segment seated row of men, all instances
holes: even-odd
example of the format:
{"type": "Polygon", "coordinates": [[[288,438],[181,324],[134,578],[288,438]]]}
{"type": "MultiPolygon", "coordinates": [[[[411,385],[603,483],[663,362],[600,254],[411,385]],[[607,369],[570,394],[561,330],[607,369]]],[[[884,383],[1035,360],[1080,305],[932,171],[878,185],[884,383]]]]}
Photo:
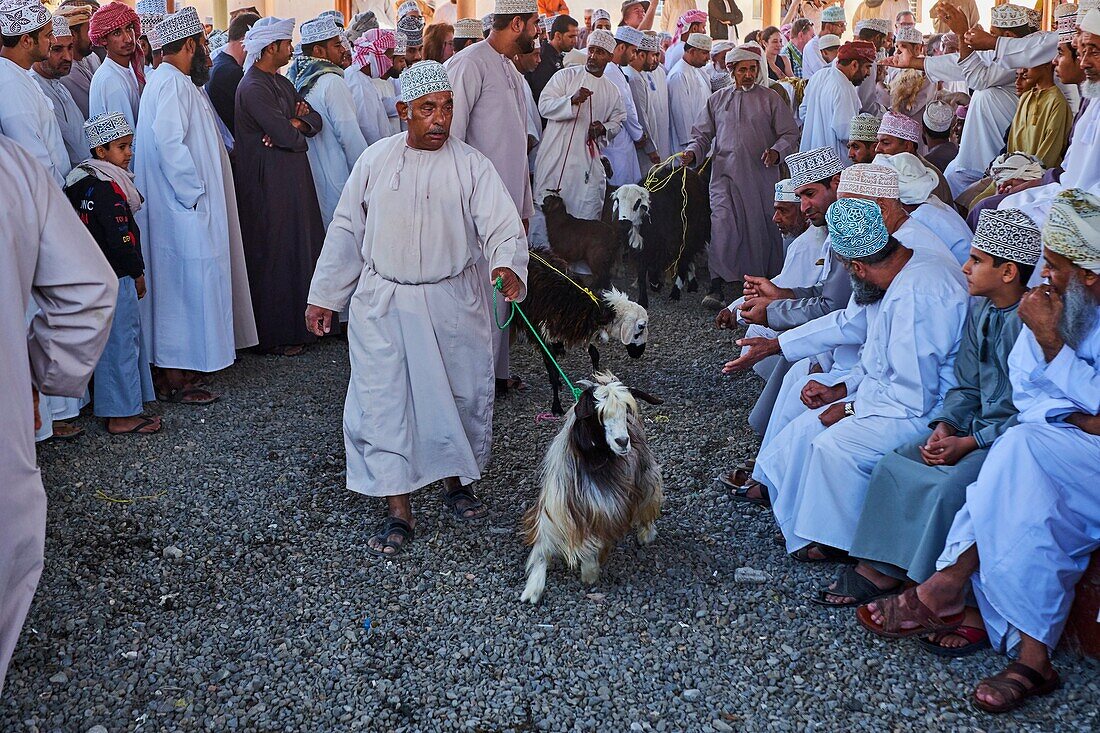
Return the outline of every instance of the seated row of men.
{"type": "Polygon", "coordinates": [[[976,686],[973,703],[988,712],[1003,712],[1061,686],[1049,657],[1061,635],[1077,582],[1100,541],[1100,497],[1088,487],[1100,457],[1100,198],[1079,188],[1061,190],[1041,227],[1016,208],[983,210],[972,237],[959,216],[934,197],[938,177],[913,154],[878,155],[873,163],[843,167],[831,147],[788,156],[791,178],[776,186],[775,221],[791,240],[783,273],[774,280],[746,278],[746,297],[718,315],[717,325],[732,328],[735,318],[749,325],[741,356],[725,365],[727,373],[753,367],[769,381],[749,420],[764,439],[755,462],[724,477],[735,499],[772,507],[786,550],[800,562],[842,562],[837,580],[813,596],[819,605],[857,608],[857,620],[868,630],[886,638],[920,637],[921,645],[941,656],[962,656],[988,646],[1016,654],[1019,660],[976,686]],[[1044,284],[1027,289],[1039,261],[1044,284]]]}

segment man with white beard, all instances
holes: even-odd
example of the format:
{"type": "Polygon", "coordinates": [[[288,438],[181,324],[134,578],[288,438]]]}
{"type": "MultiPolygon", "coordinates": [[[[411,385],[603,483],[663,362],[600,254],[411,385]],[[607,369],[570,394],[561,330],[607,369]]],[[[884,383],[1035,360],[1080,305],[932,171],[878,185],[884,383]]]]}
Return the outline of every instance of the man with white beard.
{"type": "Polygon", "coordinates": [[[976,706],[990,713],[1004,713],[1062,686],[1050,659],[1063,631],[1076,586],[1100,541],[1100,502],[1095,487],[1095,466],[1100,465],[1100,274],[1100,198],[1078,189],[1069,189],[1056,195],[1042,232],[1047,283],[1026,293],[1017,310],[1025,327],[1008,358],[1014,405],[1019,409],[1018,424],[1008,429],[992,446],[976,481],[967,488],[966,503],[956,516],[933,576],[900,596],[859,607],[857,617],[862,626],[879,635],[898,638],[927,634],[926,627],[949,629],[959,624],[971,588],[994,649],[1017,658],[999,674],[978,683],[972,698],[976,706]]]}
{"type": "Polygon", "coordinates": [[[945,244],[961,265],[969,258],[970,247],[973,234],[966,222],[953,207],[943,202],[933,194],[939,179],[936,173],[917,156],[911,153],[901,153],[893,155],[878,154],[873,163],[893,168],[898,174],[899,198],[905,209],[914,220],[932,230],[945,244]]]}
{"type": "Polygon", "coordinates": [[[199,374],[221,370],[233,364],[236,349],[256,345],[257,339],[230,163],[216,125],[214,109],[200,87],[207,79],[210,65],[206,37],[195,8],[186,7],[155,26],[163,43],[164,59],[143,94],[135,140],[135,168],[137,185],[147,198],[138,214],[149,293],[140,303],[146,347],[153,364],[161,368],[159,391],[169,401],[195,405],[209,404],[219,397],[198,383],[199,374]]]}

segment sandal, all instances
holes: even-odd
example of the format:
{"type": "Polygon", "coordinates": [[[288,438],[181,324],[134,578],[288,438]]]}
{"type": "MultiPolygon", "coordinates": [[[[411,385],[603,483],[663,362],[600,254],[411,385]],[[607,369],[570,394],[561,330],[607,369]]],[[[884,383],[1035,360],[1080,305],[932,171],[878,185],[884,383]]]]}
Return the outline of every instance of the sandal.
{"type": "Polygon", "coordinates": [[[824,563],[838,563],[855,564],[856,560],[854,559],[845,551],[815,542],[810,543],[790,554],[790,557],[800,562],[811,564],[824,563]],[[823,557],[819,558],[810,557],[810,553],[813,549],[817,549],[823,557]]]}
{"type": "Polygon", "coordinates": [[[962,625],[965,616],[964,612],[941,618],[919,600],[915,586],[908,589],[901,594],[885,601],[880,605],[884,618],[883,625],[876,624],[867,605],[861,605],[856,612],[858,622],[869,631],[881,637],[892,639],[900,639],[940,632],[952,631],[962,625]],[[902,624],[907,621],[918,625],[913,628],[903,628],[902,624]]]}
{"type": "Polygon", "coordinates": [[[825,587],[819,589],[808,597],[810,601],[821,606],[836,608],[844,608],[860,606],[877,599],[897,594],[904,583],[899,580],[889,587],[884,589],[879,587],[866,577],[858,573],[854,567],[848,566],[840,573],[833,588],[825,587]],[[854,600],[842,603],[829,601],[827,596],[839,596],[853,598],[854,600]]]}
{"type": "Polygon", "coordinates": [[[982,701],[976,696],[977,687],[971,698],[973,706],[982,711],[997,714],[1013,710],[1021,706],[1030,698],[1044,696],[1061,688],[1062,682],[1058,672],[1052,669],[1052,677],[1046,678],[1038,671],[1019,662],[1013,662],[1003,671],[992,677],[984,679],[976,687],[984,685],[990,688],[1008,701],[999,705],[993,705],[982,701]],[[1019,680],[1008,676],[1014,674],[1024,678],[1031,686],[1027,686],[1019,680]]]}
{"type": "Polygon", "coordinates": [[[443,498],[444,504],[451,511],[455,518],[461,521],[471,521],[483,518],[487,513],[487,507],[473,492],[469,487],[459,485],[458,487],[446,491],[443,498]],[[472,510],[475,514],[467,515],[472,510]]]}
{"type": "Polygon", "coordinates": [[[52,434],[49,440],[58,441],[71,441],[76,439],[83,435],[85,431],[83,427],[74,425],[71,423],[60,421],[54,421],[54,425],[52,428],[52,434]],[[62,430],[58,431],[57,424],[63,426],[62,430]]]}
{"type": "Polygon", "coordinates": [[[112,431],[107,427],[108,434],[113,435],[132,435],[136,434],[145,435],[154,434],[160,431],[162,427],[159,416],[140,415],[140,420],[137,424],[128,430],[116,431],[112,431]],[[152,430],[146,430],[152,426],[157,426],[152,430]]]}
{"type": "Polygon", "coordinates": [[[719,481],[729,488],[735,490],[741,487],[752,480],[752,474],[755,468],[755,459],[749,459],[743,463],[734,467],[732,471],[718,478],[719,481]]]}
{"type": "Polygon", "coordinates": [[[380,549],[367,544],[367,550],[374,555],[386,558],[393,558],[404,553],[406,545],[414,539],[415,535],[412,525],[408,522],[396,516],[388,515],[383,522],[379,531],[370,538],[382,545],[380,549]],[[398,535],[400,539],[396,540],[391,539],[391,535],[398,535]],[[385,552],[389,548],[393,552],[385,552]]]}
{"type": "Polygon", "coordinates": [[[928,636],[917,639],[918,644],[926,651],[941,657],[958,658],[965,657],[983,649],[990,647],[989,637],[985,629],[964,625],[950,631],[941,631],[928,636]],[[952,635],[959,636],[968,642],[958,647],[944,647],[941,642],[947,637],[952,635]]]}
{"type": "Polygon", "coordinates": [[[157,394],[157,399],[164,402],[199,406],[212,404],[220,399],[220,396],[210,392],[204,388],[192,387],[178,387],[172,388],[165,392],[157,394]]]}
{"type": "Polygon", "coordinates": [[[756,506],[767,508],[771,508],[771,503],[769,494],[766,488],[763,484],[750,479],[747,483],[732,488],[732,492],[729,497],[737,502],[747,503],[756,506]],[[749,495],[749,491],[756,487],[761,495],[756,497],[749,495]]]}

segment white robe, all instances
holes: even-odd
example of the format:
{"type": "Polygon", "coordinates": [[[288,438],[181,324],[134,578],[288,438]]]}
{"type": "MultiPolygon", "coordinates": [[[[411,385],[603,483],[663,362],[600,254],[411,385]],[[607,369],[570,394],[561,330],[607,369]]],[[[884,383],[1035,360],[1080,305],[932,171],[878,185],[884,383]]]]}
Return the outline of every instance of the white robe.
{"type": "Polygon", "coordinates": [[[69,158],[61,131],[47,98],[41,89],[32,79],[29,72],[8,59],[0,56],[0,133],[18,143],[49,171],[58,185],[63,187],[65,177],[70,169],[69,158]]]}
{"type": "Polygon", "coordinates": [[[378,87],[360,65],[353,63],[345,72],[343,78],[351,92],[360,130],[368,146],[387,136],[392,132],[382,97],[379,93],[378,87]]]}
{"type": "Polygon", "coordinates": [[[803,50],[802,77],[808,80],[821,70],[828,66],[821,55],[819,48],[819,36],[816,35],[809,40],[803,50]]]}
{"type": "Polygon", "coordinates": [[[163,63],[143,94],[140,121],[135,136],[136,184],[147,200],[136,216],[141,232],[149,294],[140,301],[143,330],[147,352],[156,366],[210,372],[232,365],[236,349],[255,345],[258,341],[244,261],[243,247],[229,160],[215,123],[215,114],[204,93],[173,65],[163,63]]]}
{"type": "Polygon", "coordinates": [[[539,112],[547,121],[537,159],[533,190],[535,201],[540,202],[549,190],[559,190],[568,211],[574,217],[593,220],[600,218],[605,202],[606,174],[599,155],[608,141],[618,135],[626,116],[621,97],[616,87],[606,76],[595,77],[582,65],[561,69],[550,78],[539,99],[539,112]],[[606,135],[589,146],[588,132],[591,122],[602,122],[606,135]],[[573,106],[570,99],[583,86],[594,93],[582,104],[573,106]]]}
{"type": "Polygon", "coordinates": [[[673,152],[682,152],[693,140],[692,129],[706,109],[707,102],[711,94],[709,76],[704,70],[693,67],[681,59],[669,74],[667,83],[669,96],[671,145],[673,152]]]}
{"type": "Polygon", "coordinates": [[[67,151],[70,169],[89,157],[89,148],[83,128],[85,118],[67,88],[58,79],[48,79],[31,70],[30,75],[40,87],[50,103],[67,151]]]}
{"type": "Polygon", "coordinates": [[[315,270],[308,302],[337,312],[350,308],[348,331],[351,378],[343,412],[348,489],[373,496],[404,495],[443,478],[458,477],[465,485],[479,479],[489,459],[494,389],[490,342],[493,325],[479,260],[486,260],[490,268],[509,267],[525,282],[527,273],[527,245],[522,223],[508,193],[490,161],[472,147],[452,138],[437,152],[407,148],[405,135],[395,135],[371,146],[355,166],[338,207],[315,270]]]}
{"type": "Polygon", "coordinates": [[[612,167],[611,185],[616,187],[628,184],[637,184],[642,177],[635,143],[641,139],[644,134],[638,111],[635,105],[629,83],[623,68],[613,63],[609,63],[606,68],[605,75],[618,89],[626,114],[621,132],[607,144],[604,152],[612,167]]]}
{"type": "MultiPolygon", "coordinates": [[[[46,498],[36,460],[32,398],[32,386],[41,392],[77,398],[83,394],[109,335],[119,280],[49,171],[35,161],[34,155],[5,136],[0,136],[0,167],[10,184],[0,189],[0,337],[0,414],[0,473],[3,477],[3,498],[0,507],[0,690],[43,566],[43,550],[46,527],[46,498]],[[26,313],[42,309],[27,327],[26,313]]],[[[4,84],[5,100],[14,87],[4,84]]]]}
{"type": "Polygon", "coordinates": [[[340,74],[326,73],[317,80],[304,97],[308,104],[322,117],[323,125],[320,131],[309,140],[307,154],[321,212],[323,225],[327,230],[347,179],[355,163],[368,145],[360,129],[351,91],[340,74]]]}
{"type": "Polygon", "coordinates": [[[970,300],[961,270],[936,253],[914,252],[879,302],[863,307],[863,338],[853,331],[851,344],[863,343],[859,360],[851,371],[836,379],[816,374],[813,378],[827,385],[844,382],[850,395],[842,401],[855,401],[855,415],[826,428],[818,421],[823,408],[805,411],[791,422],[759,453],[755,475],[768,487],[775,515],[791,553],[812,542],[848,550],[856,526],[871,473],[880,456],[923,432],[929,414],[938,408],[944,394],[955,384],[953,367],[970,300]]]}
{"type": "Polygon", "coordinates": [[[958,53],[925,58],[925,74],[931,82],[964,81],[972,91],[958,154],[944,172],[953,193],[956,197],[968,186],[982,177],[989,164],[1004,146],[1005,134],[1014,116],[1019,101],[1015,91],[1015,71],[1002,68],[995,64],[992,51],[979,51],[971,54],[960,63],[958,53]]]}
{"type": "Polygon", "coordinates": [[[387,118],[386,130],[381,137],[388,137],[401,131],[401,122],[396,109],[396,102],[399,96],[395,81],[391,79],[379,79],[371,77],[371,80],[383,102],[384,108],[387,118]]]}
{"type": "Polygon", "coordinates": [[[944,243],[961,265],[969,258],[970,249],[973,233],[956,210],[934,196],[909,213],[912,218],[934,232],[944,243]]]}
{"type": "Polygon", "coordinates": [[[126,118],[132,129],[137,130],[137,123],[141,94],[136,75],[130,66],[121,66],[106,56],[93,76],[89,92],[89,118],[107,112],[119,112],[126,118]]]}
{"type": "Polygon", "coordinates": [[[852,118],[859,113],[861,105],[856,88],[845,74],[834,66],[828,66],[812,77],[804,90],[803,106],[806,110],[802,113],[803,127],[800,149],[803,152],[822,147],[833,148],[843,165],[849,165],[847,142],[852,118]]]}
{"type": "Polygon", "coordinates": [[[982,563],[972,579],[973,590],[994,649],[1008,652],[1018,644],[1021,632],[1045,644],[1053,652],[1061,636],[1074,595],[1074,588],[1088,565],[1091,553],[1100,545],[1100,497],[1095,488],[1096,466],[1100,465],[1100,436],[1089,435],[1061,420],[1071,412],[1100,413],[1100,321],[1075,351],[1067,346],[1049,363],[1028,328],[1023,329],[1008,359],[1014,402],[1019,409],[1019,424],[1008,429],[991,448],[977,480],[967,488],[966,504],[957,514],[937,566],[940,570],[954,563],[963,551],[977,542],[982,563]]]}
{"type": "Polygon", "coordinates": [[[647,118],[652,126],[650,134],[661,160],[665,160],[675,152],[672,147],[669,96],[667,81],[667,71],[659,65],[654,71],[645,73],[646,80],[649,85],[649,93],[647,99],[647,118]]]}
{"type": "Polygon", "coordinates": [[[678,40],[668,48],[665,53],[664,69],[669,73],[673,70],[677,63],[682,59],[685,49],[685,42],[678,40]]]}

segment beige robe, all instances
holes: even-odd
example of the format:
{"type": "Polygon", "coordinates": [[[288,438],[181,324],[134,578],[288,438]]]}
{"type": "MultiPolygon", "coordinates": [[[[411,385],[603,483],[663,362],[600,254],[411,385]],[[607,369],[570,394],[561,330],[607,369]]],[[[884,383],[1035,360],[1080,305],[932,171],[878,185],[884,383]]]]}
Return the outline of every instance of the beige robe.
{"type": "Polygon", "coordinates": [[[74,397],[82,396],[108,337],[117,295],[118,279],[52,176],[25,150],[4,136],[0,136],[0,169],[20,185],[5,187],[0,194],[0,296],[3,307],[0,313],[0,411],[4,416],[0,424],[0,547],[0,694],[7,668],[42,570],[46,515],[46,497],[36,463],[32,398],[32,386],[44,394],[74,397]],[[31,298],[41,311],[26,325],[26,313],[34,308],[31,298]]]}
{"type": "Polygon", "coordinates": [[[408,148],[404,133],[378,141],[362,155],[353,170],[334,215],[312,281],[308,303],[338,312],[349,309],[348,334],[351,380],[346,397],[343,420],[349,489],[372,496],[405,495],[443,478],[458,477],[466,485],[480,478],[490,456],[494,386],[491,341],[494,326],[485,284],[489,268],[508,267],[526,282],[528,254],[523,226],[505,186],[489,160],[469,145],[452,138],[437,152],[408,148]]]}

